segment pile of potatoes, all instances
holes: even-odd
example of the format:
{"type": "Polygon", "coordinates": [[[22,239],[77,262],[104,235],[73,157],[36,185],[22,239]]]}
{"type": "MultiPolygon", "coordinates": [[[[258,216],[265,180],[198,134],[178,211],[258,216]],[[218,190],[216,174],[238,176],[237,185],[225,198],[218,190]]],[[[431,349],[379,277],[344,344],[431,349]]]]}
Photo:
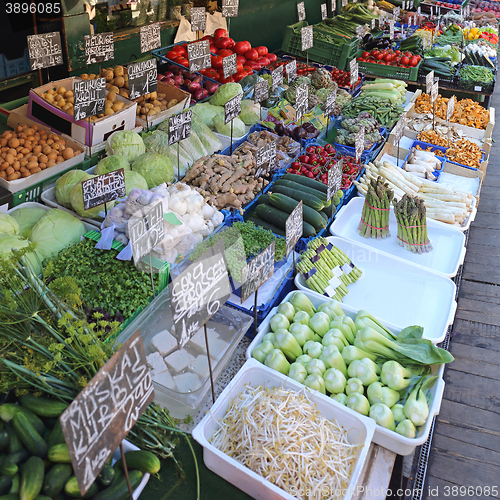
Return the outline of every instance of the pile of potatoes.
{"type": "Polygon", "coordinates": [[[74,150],[70,147],[66,147],[66,143],[61,136],[42,130],[36,125],[29,126],[25,124],[19,126],[13,131],[5,131],[0,137],[0,176],[8,181],[24,178],[68,160],[81,153],[81,150],[74,150]]]}

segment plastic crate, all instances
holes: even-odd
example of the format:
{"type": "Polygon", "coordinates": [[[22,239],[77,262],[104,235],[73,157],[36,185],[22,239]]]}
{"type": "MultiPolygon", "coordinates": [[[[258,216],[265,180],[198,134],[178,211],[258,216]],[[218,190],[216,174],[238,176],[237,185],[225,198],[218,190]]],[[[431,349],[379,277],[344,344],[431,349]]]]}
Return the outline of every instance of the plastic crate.
{"type": "MultiPolygon", "coordinates": [[[[414,81],[416,82],[418,77],[418,73],[422,60],[421,60],[416,67],[406,68],[395,66],[390,66],[367,62],[358,61],[359,72],[367,75],[371,75],[384,78],[414,81]]],[[[357,52],[357,58],[365,51],[361,50],[357,52]]]]}
{"type": "Polygon", "coordinates": [[[15,76],[19,74],[25,73],[30,71],[28,48],[25,48],[23,56],[19,58],[10,60],[3,54],[5,68],[6,78],[10,77],[15,76]]]}
{"type": "MultiPolygon", "coordinates": [[[[473,80],[465,79],[460,78],[460,71],[458,71],[458,86],[466,90],[470,90],[475,91],[478,87],[480,90],[480,92],[488,93],[492,93],[495,86],[496,80],[496,69],[490,68],[486,68],[492,70],[493,76],[493,82],[486,84],[483,82],[478,82],[473,80]]],[[[473,65],[464,64],[463,67],[468,67],[473,65]]]]}
{"type": "Polygon", "coordinates": [[[0,54],[0,80],[2,80],[6,78],[7,76],[5,65],[5,56],[2,54],[0,54]]]}

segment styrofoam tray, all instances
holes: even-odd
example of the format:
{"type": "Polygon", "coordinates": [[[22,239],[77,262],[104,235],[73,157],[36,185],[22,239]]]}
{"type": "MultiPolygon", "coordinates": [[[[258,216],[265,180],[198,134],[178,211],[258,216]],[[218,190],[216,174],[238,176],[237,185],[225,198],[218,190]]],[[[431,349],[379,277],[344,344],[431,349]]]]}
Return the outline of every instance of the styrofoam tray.
{"type": "MultiPolygon", "coordinates": [[[[150,476],[150,473],[144,473],[144,475],[141,482],[138,486],[133,493],[133,499],[138,500],[141,494],[149,480],[150,476]]],[[[138,451],[141,449],[126,440],[123,440],[122,444],[123,446],[123,450],[125,454],[129,451],[138,451]]],[[[112,465],[121,458],[121,452],[119,447],[114,453],[112,457],[112,465]]]]}
{"type": "MultiPolygon", "coordinates": [[[[439,413],[445,385],[443,380],[444,366],[433,365],[432,370],[433,374],[440,374],[436,383],[430,390],[429,415],[425,424],[419,428],[416,438],[412,439],[403,436],[379,425],[376,425],[373,442],[382,446],[397,454],[404,455],[408,455],[413,452],[416,446],[422,445],[428,438],[434,416],[439,413]]],[[[270,320],[277,311],[277,307],[272,309],[268,315],[261,324],[257,335],[248,348],[246,352],[247,359],[251,359],[251,355],[255,347],[262,342],[262,337],[267,333],[271,331],[270,324],[270,320]]],[[[303,291],[311,301],[314,307],[317,308],[322,304],[331,300],[331,299],[310,291],[303,291]]],[[[340,303],[342,309],[346,315],[355,320],[358,310],[340,303]]],[[[394,333],[398,333],[400,329],[395,327],[386,321],[381,321],[385,326],[394,333]]],[[[283,302],[289,301],[290,296],[295,292],[291,292],[284,298],[283,302]]],[[[359,416],[363,419],[372,420],[369,417],[359,416]]]]}
{"type": "MultiPolygon", "coordinates": [[[[357,310],[366,310],[380,320],[389,322],[401,329],[415,324],[424,327],[423,337],[435,343],[443,342],[448,328],[453,322],[457,306],[455,299],[456,287],[454,282],[442,275],[359,244],[337,237],[330,236],[327,240],[346,254],[356,266],[362,270],[363,274],[357,282],[348,286],[348,293],[343,299],[343,303],[357,310]]],[[[295,276],[295,284],[301,290],[310,290],[301,274],[295,276]]],[[[313,290],[312,293],[323,296],[313,290]]]]}
{"type": "MultiPolygon", "coordinates": [[[[231,137],[214,132],[214,134],[220,141],[222,145],[221,151],[223,151],[231,146],[231,137]]],[[[250,131],[251,127],[249,126],[245,126],[245,134],[242,136],[236,137],[238,136],[233,135],[233,152],[236,147],[236,143],[246,137],[250,131]]]]}
{"type": "Polygon", "coordinates": [[[318,409],[324,417],[330,420],[335,419],[348,433],[348,439],[351,443],[363,445],[343,500],[349,500],[355,492],[357,482],[368,452],[376,424],[373,420],[364,418],[359,414],[336,402],[330,398],[316,391],[312,391],[304,386],[274,370],[268,368],[257,361],[252,359],[246,362],[240,370],[227,386],[212,407],[210,411],[195,428],[192,433],[193,438],[204,447],[204,464],[211,470],[255,499],[269,500],[280,499],[292,500],[294,497],[257,474],[213,446],[210,442],[212,436],[218,427],[218,421],[223,418],[230,403],[243,389],[246,384],[253,386],[280,387],[298,391],[307,391],[310,399],[316,404],[318,409]]]}
{"type": "Polygon", "coordinates": [[[65,211],[70,213],[84,222],[91,225],[94,231],[96,227],[100,229],[101,224],[99,221],[89,218],[81,217],[75,212],[59,204],[58,203],[55,194],[55,185],[42,192],[41,196],[41,200],[48,206],[52,208],[57,208],[65,211]]]}
{"type": "Polygon", "coordinates": [[[397,223],[393,208],[391,207],[389,219],[391,237],[379,240],[360,236],[357,231],[365,199],[357,197],[352,199],[349,203],[341,208],[330,228],[331,235],[342,237],[361,245],[370,247],[399,259],[411,262],[422,267],[438,272],[450,278],[455,276],[465,257],[465,236],[461,231],[447,224],[427,218],[427,226],[428,236],[433,248],[431,252],[416,254],[399,245],[397,238],[397,223]]]}

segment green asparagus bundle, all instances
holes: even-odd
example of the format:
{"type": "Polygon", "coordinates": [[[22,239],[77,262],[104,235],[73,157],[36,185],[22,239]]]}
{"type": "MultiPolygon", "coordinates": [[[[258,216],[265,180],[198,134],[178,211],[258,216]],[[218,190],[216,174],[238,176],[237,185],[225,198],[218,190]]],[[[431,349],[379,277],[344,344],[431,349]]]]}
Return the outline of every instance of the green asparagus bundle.
{"type": "Polygon", "coordinates": [[[338,301],[342,301],[342,298],[348,293],[347,286],[353,283],[359,279],[362,273],[341,250],[329,243],[327,239],[319,237],[312,240],[308,244],[307,250],[301,254],[300,260],[297,264],[298,271],[304,276],[309,287],[316,292],[327,295],[338,301]],[[339,284],[334,278],[338,278],[339,284]]]}
{"type": "Polygon", "coordinates": [[[399,202],[394,201],[394,210],[398,225],[398,231],[397,236],[399,244],[411,252],[420,254],[432,251],[432,246],[428,238],[427,232],[426,213],[426,208],[423,201],[416,197],[412,197],[405,194],[399,202]]]}
{"type": "Polygon", "coordinates": [[[389,184],[383,182],[383,178],[379,176],[376,180],[372,179],[368,188],[360,222],[358,228],[358,233],[365,238],[374,238],[381,239],[390,237],[389,222],[390,205],[394,195],[393,191],[389,188],[389,184]]]}

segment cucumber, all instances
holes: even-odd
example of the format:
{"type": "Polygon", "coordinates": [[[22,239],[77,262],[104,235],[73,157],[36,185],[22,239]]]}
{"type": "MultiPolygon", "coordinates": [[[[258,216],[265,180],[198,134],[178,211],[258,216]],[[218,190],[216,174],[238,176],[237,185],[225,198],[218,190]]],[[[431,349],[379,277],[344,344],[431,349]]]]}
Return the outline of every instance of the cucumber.
{"type": "MultiPolygon", "coordinates": [[[[135,451],[130,451],[125,454],[125,457],[128,469],[140,470],[145,473],[155,474],[159,472],[160,468],[160,462],[158,458],[152,453],[147,451],[141,450],[135,451]]],[[[123,467],[123,463],[121,458],[120,461],[120,467],[124,468],[123,467]]]]}
{"type": "Polygon", "coordinates": [[[297,183],[307,186],[320,191],[326,195],[328,189],[326,185],[319,181],[303,176],[295,174],[287,173],[281,178],[283,179],[290,180],[297,183]]]}
{"type": "Polygon", "coordinates": [[[115,479],[116,473],[115,469],[110,465],[106,464],[98,475],[97,480],[100,486],[105,487],[107,487],[111,485],[115,479]]]}
{"type": "Polygon", "coordinates": [[[261,204],[266,203],[268,204],[269,200],[269,195],[267,194],[262,194],[257,200],[257,204],[261,204]]]}
{"type": "Polygon", "coordinates": [[[0,450],[2,450],[8,447],[10,443],[10,433],[5,429],[4,429],[0,431],[0,450]]]}
{"type": "Polygon", "coordinates": [[[65,484],[72,475],[73,471],[71,464],[54,464],[46,475],[44,480],[43,491],[44,494],[50,497],[52,497],[62,492],[64,488],[65,484]]]}
{"type": "Polygon", "coordinates": [[[318,211],[319,215],[321,215],[325,222],[328,223],[328,216],[322,211],[318,211]]]}
{"type": "MultiPolygon", "coordinates": [[[[257,206],[256,213],[258,217],[264,220],[273,220],[276,224],[282,231],[286,231],[286,221],[289,215],[288,213],[282,211],[275,208],[275,207],[262,204],[257,206]]],[[[303,225],[303,237],[307,238],[308,237],[317,235],[315,228],[304,220],[303,225]]]]}
{"type": "MultiPolygon", "coordinates": [[[[82,496],[79,489],[78,482],[76,476],[72,476],[64,485],[64,492],[69,496],[75,498],[81,498],[82,496]]],[[[99,489],[96,482],[94,481],[85,494],[82,498],[91,498],[98,493],[99,489]]]]}
{"type": "Polygon", "coordinates": [[[10,494],[5,494],[7,495],[0,496],[0,500],[19,500],[20,497],[19,496],[17,493],[8,493],[10,494]]]}
{"type": "Polygon", "coordinates": [[[118,467],[112,467],[114,471],[114,477],[112,483],[111,481],[111,485],[113,485],[117,483],[123,476],[124,478],[124,474],[123,472],[119,466],[118,462],[114,464],[118,467]]]}
{"type": "Polygon", "coordinates": [[[280,193],[290,197],[297,201],[303,201],[303,204],[308,206],[318,211],[324,209],[324,204],[317,196],[307,193],[295,190],[282,185],[277,185],[272,188],[272,193],[280,193]]]}
{"type": "Polygon", "coordinates": [[[8,494],[12,486],[13,481],[10,475],[1,475],[0,478],[0,495],[4,495],[8,494]]]}
{"type": "MultiPolygon", "coordinates": [[[[283,194],[278,193],[270,194],[270,201],[273,206],[289,214],[295,209],[299,202],[283,194]]],[[[310,224],[318,231],[326,227],[327,224],[317,211],[308,206],[303,205],[303,217],[304,221],[310,224]]]]}
{"type": "Polygon", "coordinates": [[[48,450],[47,457],[51,462],[60,463],[71,463],[70,453],[68,447],[65,443],[61,443],[53,446],[48,450]]]}
{"type": "Polygon", "coordinates": [[[22,468],[21,474],[19,500],[35,500],[42,488],[43,484],[45,466],[43,461],[40,457],[32,456],[27,460],[22,468]]]}
{"type": "Polygon", "coordinates": [[[19,438],[30,452],[37,457],[45,458],[47,455],[48,448],[47,444],[29,421],[24,414],[18,413],[14,416],[13,423],[13,428],[19,438]]]}
{"type": "Polygon", "coordinates": [[[51,497],[50,497],[43,495],[39,495],[34,499],[37,500],[52,500],[51,497]]]}
{"type": "MultiPolygon", "coordinates": [[[[129,496],[128,488],[127,483],[125,477],[121,477],[118,481],[113,483],[110,487],[98,493],[92,500],[126,500],[129,496]]],[[[144,473],[137,470],[129,471],[129,479],[133,492],[138,486],[142,480],[144,473]]]]}
{"type": "Polygon", "coordinates": [[[14,476],[18,471],[19,464],[23,463],[28,459],[30,455],[29,451],[24,448],[7,456],[2,462],[0,466],[0,474],[5,474],[10,476],[14,476]]]}
{"type": "Polygon", "coordinates": [[[298,183],[285,179],[280,179],[275,182],[275,185],[284,186],[300,192],[309,194],[313,195],[320,199],[324,206],[330,206],[331,201],[327,201],[326,194],[320,191],[298,183]]]}
{"type": "Polygon", "coordinates": [[[283,236],[286,236],[285,231],[272,224],[257,217],[249,217],[249,218],[245,220],[248,222],[252,221],[255,225],[271,231],[275,234],[283,236]]]}
{"type": "Polygon", "coordinates": [[[55,445],[65,443],[65,441],[60,420],[61,419],[58,419],[47,441],[47,443],[49,447],[49,449],[55,445]]]}
{"type": "Polygon", "coordinates": [[[37,397],[32,394],[28,394],[19,397],[20,404],[35,414],[42,417],[59,417],[64,411],[67,408],[68,404],[52,399],[41,397],[37,397]]]}
{"type": "Polygon", "coordinates": [[[17,435],[12,428],[11,422],[10,424],[9,422],[7,429],[9,430],[10,434],[9,453],[10,454],[20,450],[23,449],[23,444],[20,440],[17,435]]]}
{"type": "Polygon", "coordinates": [[[14,493],[18,494],[19,493],[20,483],[20,474],[18,473],[12,477],[12,485],[8,493],[14,493]]]}
{"type": "Polygon", "coordinates": [[[33,426],[38,433],[41,434],[44,432],[45,426],[42,421],[34,413],[27,409],[17,404],[7,403],[0,405],[0,419],[6,422],[13,420],[14,416],[18,413],[22,413],[26,416],[33,426]]]}

